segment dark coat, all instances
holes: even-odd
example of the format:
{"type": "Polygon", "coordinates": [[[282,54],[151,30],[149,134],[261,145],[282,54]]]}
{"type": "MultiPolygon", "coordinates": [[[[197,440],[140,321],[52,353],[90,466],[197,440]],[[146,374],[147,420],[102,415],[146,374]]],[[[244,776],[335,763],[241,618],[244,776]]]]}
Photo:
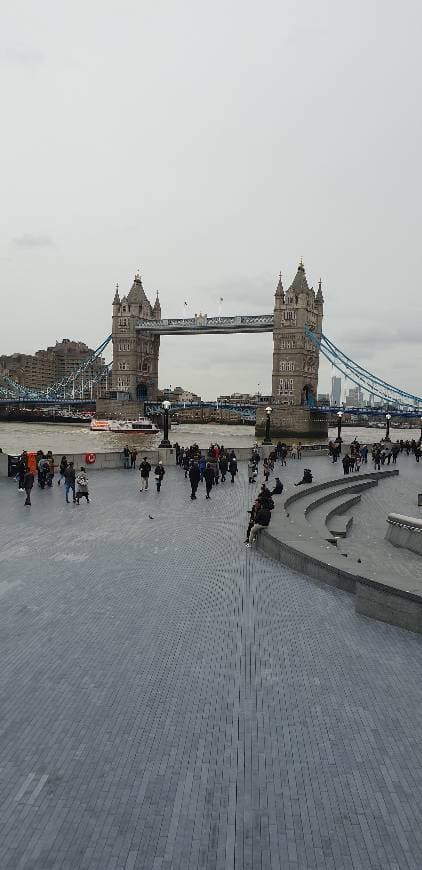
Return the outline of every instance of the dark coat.
{"type": "Polygon", "coordinates": [[[268,526],[270,522],[271,518],[271,512],[269,508],[265,507],[261,507],[257,512],[255,518],[255,523],[264,526],[268,526]]]}
{"type": "Polygon", "coordinates": [[[204,472],[204,478],[208,486],[212,486],[214,482],[215,476],[214,471],[211,467],[207,467],[204,472]]]}
{"type": "Polygon", "coordinates": [[[32,489],[34,482],[34,476],[31,471],[27,471],[24,476],[24,487],[27,491],[28,490],[32,489]]]}
{"type": "Polygon", "coordinates": [[[75,483],[76,473],[74,467],[72,467],[68,466],[65,471],[65,482],[68,484],[73,484],[75,483]]]}
{"type": "Polygon", "coordinates": [[[201,478],[201,474],[198,465],[192,465],[189,471],[189,477],[191,484],[198,484],[201,478]]]}
{"type": "Polygon", "coordinates": [[[147,461],[143,461],[140,465],[139,467],[141,472],[141,477],[144,478],[148,478],[151,471],[151,464],[147,461]]]}
{"type": "Polygon", "coordinates": [[[155,476],[162,480],[165,474],[165,471],[162,465],[157,465],[154,472],[155,476]]]}

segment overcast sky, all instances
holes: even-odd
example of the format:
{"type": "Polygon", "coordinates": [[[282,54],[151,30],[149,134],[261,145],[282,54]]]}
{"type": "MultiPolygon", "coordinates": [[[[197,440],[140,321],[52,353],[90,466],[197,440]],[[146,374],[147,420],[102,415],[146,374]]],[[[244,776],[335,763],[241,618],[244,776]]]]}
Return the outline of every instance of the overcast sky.
{"type": "MultiPolygon", "coordinates": [[[[3,5],[0,38],[1,171],[0,252],[1,287],[0,353],[31,352],[64,337],[83,339],[95,347],[111,329],[111,305],[116,281],[127,291],[137,268],[142,267],[144,286],[152,300],[158,288],[164,316],[181,315],[185,298],[191,310],[217,314],[219,296],[224,298],[223,313],[270,312],[279,270],[288,286],[303,255],[309,283],[323,279],[326,334],[352,357],[395,384],[421,394],[421,170],[421,7],[417,0],[318,0],[213,0],[155,0],[15,2],[3,5]]],[[[180,384],[209,397],[232,391],[271,391],[272,335],[161,338],[160,386],[180,384]]],[[[319,391],[327,389],[332,370],[322,365],[319,391]]]]}

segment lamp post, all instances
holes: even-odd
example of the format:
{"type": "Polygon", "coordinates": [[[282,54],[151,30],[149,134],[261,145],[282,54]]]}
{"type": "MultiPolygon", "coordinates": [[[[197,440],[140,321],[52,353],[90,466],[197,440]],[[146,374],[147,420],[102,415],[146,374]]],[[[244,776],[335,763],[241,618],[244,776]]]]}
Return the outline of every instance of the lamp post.
{"type": "Polygon", "coordinates": [[[172,446],[168,438],[169,420],[169,410],[172,404],[166,399],[162,404],[164,411],[164,427],[163,438],[159,446],[162,448],[168,448],[172,446]]]}
{"type": "Polygon", "coordinates": [[[263,443],[264,444],[272,444],[271,438],[270,435],[270,431],[271,417],[272,409],[269,405],[265,410],[267,417],[266,422],[265,437],[263,443]]]}
{"type": "Polygon", "coordinates": [[[341,434],[342,420],[343,413],[341,411],[337,412],[337,429],[338,429],[336,441],[341,444],[342,442],[341,434]]]}
{"type": "Polygon", "coordinates": [[[389,438],[390,428],[390,424],[391,416],[388,412],[385,416],[386,416],[386,436],[384,440],[387,442],[390,442],[390,436],[389,438]]]}

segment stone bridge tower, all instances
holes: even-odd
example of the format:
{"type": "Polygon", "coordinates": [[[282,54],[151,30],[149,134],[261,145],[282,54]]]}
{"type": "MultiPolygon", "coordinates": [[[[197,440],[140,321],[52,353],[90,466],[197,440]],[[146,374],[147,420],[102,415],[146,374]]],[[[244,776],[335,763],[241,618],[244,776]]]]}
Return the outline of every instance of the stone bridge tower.
{"type": "Polygon", "coordinates": [[[144,293],[141,275],[137,272],[129,293],[121,298],[117,285],[113,303],[112,330],[113,358],[112,377],[112,389],[120,401],[142,402],[146,400],[156,400],[158,392],[158,369],[160,337],[146,333],[139,334],[136,329],[139,319],[161,320],[161,310],[158,294],[153,307],[144,293]]]}
{"type": "MultiPolygon", "coordinates": [[[[301,259],[295,278],[288,289],[284,291],[280,275],[275,294],[273,340],[272,399],[273,410],[271,430],[275,437],[307,438],[305,437],[327,437],[327,424],[322,414],[316,410],[318,382],[319,351],[305,335],[304,330],[305,326],[317,334],[321,334],[322,326],[324,300],[320,280],[317,292],[308,286],[304,265],[301,259]]],[[[257,434],[261,434],[264,423],[263,411],[257,414],[257,434]]]]}

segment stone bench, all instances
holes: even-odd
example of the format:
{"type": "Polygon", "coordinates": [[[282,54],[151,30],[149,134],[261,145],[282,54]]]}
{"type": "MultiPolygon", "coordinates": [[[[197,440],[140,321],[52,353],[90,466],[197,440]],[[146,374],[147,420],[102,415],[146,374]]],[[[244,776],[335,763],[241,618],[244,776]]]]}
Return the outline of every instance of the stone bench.
{"type": "Polygon", "coordinates": [[[387,518],[388,527],[385,537],[388,541],[396,547],[407,549],[422,556],[422,519],[415,518],[393,513],[390,513],[387,518]]]}

